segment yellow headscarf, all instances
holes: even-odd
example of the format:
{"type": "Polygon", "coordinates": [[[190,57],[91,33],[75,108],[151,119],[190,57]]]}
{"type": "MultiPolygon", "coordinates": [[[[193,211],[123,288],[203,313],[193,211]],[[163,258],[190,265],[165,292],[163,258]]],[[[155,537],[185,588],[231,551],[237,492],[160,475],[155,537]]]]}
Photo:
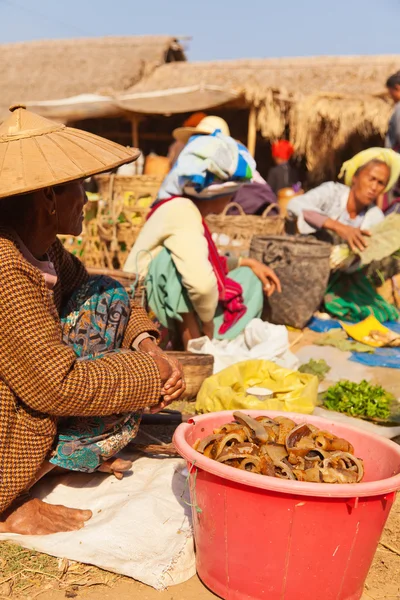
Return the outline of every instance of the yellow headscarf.
{"type": "Polygon", "coordinates": [[[379,148],[374,147],[365,150],[357,154],[349,160],[343,163],[339,174],[339,178],[344,177],[344,183],[351,188],[353,178],[358,169],[362,167],[372,160],[378,160],[388,165],[390,169],[390,176],[388,184],[384,191],[387,192],[395,185],[400,176],[400,154],[391,149],[379,148]]]}

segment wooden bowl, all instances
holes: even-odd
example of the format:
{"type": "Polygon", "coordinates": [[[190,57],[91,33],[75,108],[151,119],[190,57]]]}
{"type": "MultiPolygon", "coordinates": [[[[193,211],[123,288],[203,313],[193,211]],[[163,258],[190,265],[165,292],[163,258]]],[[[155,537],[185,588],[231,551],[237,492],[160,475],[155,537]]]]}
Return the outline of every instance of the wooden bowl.
{"type": "Polygon", "coordinates": [[[195,354],[188,352],[179,352],[171,351],[166,353],[178,360],[182,365],[186,383],[186,391],[180,400],[195,400],[202,384],[204,380],[213,374],[214,358],[213,356],[205,354],[195,354]]]}

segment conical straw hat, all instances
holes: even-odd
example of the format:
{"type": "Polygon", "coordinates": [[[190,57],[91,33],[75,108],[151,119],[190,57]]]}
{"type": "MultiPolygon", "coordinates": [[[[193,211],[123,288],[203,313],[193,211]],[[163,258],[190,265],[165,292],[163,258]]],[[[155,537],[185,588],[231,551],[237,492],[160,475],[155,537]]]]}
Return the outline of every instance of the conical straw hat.
{"type": "Polygon", "coordinates": [[[30,192],[46,187],[60,184],[83,178],[106,171],[136,160],[140,154],[139,150],[125,147],[90,133],[57,123],[26,110],[22,105],[10,106],[11,115],[0,127],[0,198],[30,192]]]}

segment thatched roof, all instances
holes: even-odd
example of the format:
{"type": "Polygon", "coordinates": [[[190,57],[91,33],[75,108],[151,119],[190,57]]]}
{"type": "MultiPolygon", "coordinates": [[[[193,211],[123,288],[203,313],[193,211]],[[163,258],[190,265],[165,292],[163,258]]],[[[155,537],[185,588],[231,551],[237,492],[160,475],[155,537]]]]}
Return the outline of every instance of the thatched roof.
{"type": "Polygon", "coordinates": [[[366,136],[385,133],[392,106],[386,95],[385,82],[389,75],[400,69],[400,55],[395,56],[290,58],[166,64],[156,70],[148,77],[142,79],[130,92],[150,92],[194,85],[217,85],[228,90],[232,90],[241,95],[244,103],[258,107],[257,124],[259,130],[264,137],[272,139],[282,136],[286,126],[290,124],[291,136],[300,154],[307,156],[309,166],[312,170],[324,154],[342,145],[351,134],[356,133],[366,136]]]}
{"type": "Polygon", "coordinates": [[[9,105],[18,102],[52,100],[84,94],[103,94],[107,95],[126,90],[139,82],[142,77],[148,76],[159,66],[169,61],[185,60],[183,49],[177,40],[170,36],[131,36],[127,37],[115,37],[38,41],[0,45],[0,118],[4,117],[9,105]]]}
{"type": "Polygon", "coordinates": [[[255,89],[275,89],[285,91],[290,96],[294,94],[303,96],[315,93],[337,93],[356,95],[362,94],[377,95],[384,92],[387,76],[400,68],[400,55],[395,56],[327,57],[236,60],[232,61],[190,62],[163,66],[150,77],[142,79],[139,85],[135,86],[135,92],[166,89],[202,83],[218,85],[238,89],[255,99],[255,89]]]}
{"type": "Polygon", "coordinates": [[[152,114],[173,114],[191,112],[199,110],[205,110],[214,108],[235,100],[238,95],[235,91],[227,89],[221,86],[201,84],[151,92],[124,93],[117,96],[116,103],[121,109],[137,113],[152,114]]]}

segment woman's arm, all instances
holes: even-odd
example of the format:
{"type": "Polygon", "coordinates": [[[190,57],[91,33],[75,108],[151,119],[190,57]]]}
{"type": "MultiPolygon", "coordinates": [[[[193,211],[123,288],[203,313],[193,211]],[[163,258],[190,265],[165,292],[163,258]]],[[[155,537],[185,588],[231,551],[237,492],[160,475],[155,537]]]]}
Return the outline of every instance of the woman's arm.
{"type": "Polygon", "coordinates": [[[160,397],[162,384],[159,370],[152,356],[139,352],[108,353],[104,357],[93,360],[78,360],[72,348],[62,342],[60,324],[51,300],[46,297],[46,292],[19,263],[7,263],[1,267],[0,288],[0,376],[19,398],[32,409],[55,416],[68,416],[105,415],[130,411],[156,404],[160,397]]]}

